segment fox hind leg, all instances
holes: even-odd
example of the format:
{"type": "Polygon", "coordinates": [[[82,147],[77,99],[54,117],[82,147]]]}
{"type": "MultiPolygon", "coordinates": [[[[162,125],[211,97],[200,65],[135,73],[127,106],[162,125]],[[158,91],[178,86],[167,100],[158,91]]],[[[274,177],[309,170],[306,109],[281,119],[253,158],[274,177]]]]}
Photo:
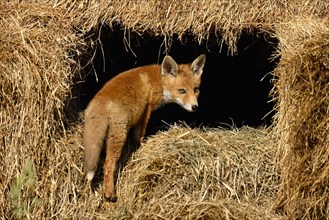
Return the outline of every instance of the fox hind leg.
{"type": "Polygon", "coordinates": [[[128,128],[126,123],[116,123],[111,125],[111,132],[108,132],[106,143],[106,156],[104,166],[104,192],[105,198],[109,199],[112,203],[117,201],[117,197],[115,187],[115,174],[118,161],[119,160],[126,140],[128,133],[128,128]]]}

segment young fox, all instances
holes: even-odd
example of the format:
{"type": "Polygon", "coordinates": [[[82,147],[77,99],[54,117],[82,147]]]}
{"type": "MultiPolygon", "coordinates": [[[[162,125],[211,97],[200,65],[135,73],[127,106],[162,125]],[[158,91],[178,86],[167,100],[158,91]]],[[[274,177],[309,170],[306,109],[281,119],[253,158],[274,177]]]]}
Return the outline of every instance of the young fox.
{"type": "Polygon", "coordinates": [[[114,173],[129,131],[132,129],[133,133],[133,139],[136,145],[139,146],[144,135],[146,127],[152,111],[157,108],[167,103],[177,103],[189,112],[192,112],[198,109],[198,104],[197,99],[199,95],[199,88],[201,81],[201,77],[206,58],[204,54],[198,57],[190,64],[177,64],[171,56],[165,56],[161,65],[152,65],[135,68],[124,72],[118,75],[106,83],[90,102],[85,112],[85,120],[83,137],[85,152],[85,168],[86,176],[89,181],[93,179],[99,160],[100,154],[105,139],[106,150],[106,154],[104,166],[104,183],[103,188],[105,197],[115,203],[117,199],[114,180],[114,173]]]}

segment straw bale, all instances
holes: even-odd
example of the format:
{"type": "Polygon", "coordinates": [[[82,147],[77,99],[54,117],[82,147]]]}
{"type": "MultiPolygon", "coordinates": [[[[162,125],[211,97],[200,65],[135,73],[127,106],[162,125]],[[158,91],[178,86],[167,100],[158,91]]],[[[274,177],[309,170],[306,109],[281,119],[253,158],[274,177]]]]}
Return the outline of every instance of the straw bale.
{"type": "MultiPolygon", "coordinates": [[[[37,182],[32,186],[47,188],[53,178],[47,178],[41,177],[49,167],[56,165],[49,163],[48,159],[55,156],[52,141],[61,133],[55,133],[63,130],[64,101],[69,95],[69,90],[75,67],[73,58],[75,46],[81,43],[69,25],[62,12],[47,4],[17,3],[8,3],[4,5],[2,1],[0,9],[0,25],[1,29],[0,40],[0,117],[1,124],[0,129],[0,153],[1,157],[0,192],[0,205],[2,212],[5,212],[8,218],[13,204],[7,205],[12,202],[10,192],[11,188],[19,177],[24,165],[28,160],[32,161],[37,177],[37,182]]],[[[31,212],[41,212],[46,206],[30,206],[31,212]]],[[[36,192],[25,194],[22,190],[22,198],[36,197],[36,192]]]]}
{"type": "Polygon", "coordinates": [[[147,141],[140,150],[136,153],[122,172],[118,184],[118,193],[120,200],[117,211],[113,213],[119,216],[124,206],[134,219],[215,219],[222,218],[237,219],[274,219],[274,215],[270,213],[269,208],[276,194],[277,176],[274,161],[276,146],[275,142],[267,130],[244,127],[235,131],[229,131],[220,129],[198,130],[174,125],[169,131],[158,134],[147,141]]]}
{"type": "Polygon", "coordinates": [[[200,44],[203,40],[207,40],[213,35],[220,36],[217,40],[220,45],[226,44],[232,54],[237,52],[236,44],[240,36],[243,31],[250,32],[254,34],[261,32],[272,32],[275,24],[288,21],[295,16],[301,16],[308,17],[312,16],[321,17],[328,17],[328,3],[324,1],[276,0],[262,0],[254,1],[226,0],[222,1],[212,0],[205,0],[195,1],[185,0],[181,1],[171,0],[152,0],[146,1],[134,0],[94,1],[88,1],[80,2],[79,9],[83,12],[79,13],[80,18],[76,20],[80,22],[78,26],[82,27],[86,31],[91,30],[105,24],[111,26],[115,23],[120,23],[127,30],[142,33],[147,32],[156,35],[166,36],[166,44],[170,44],[170,39],[174,34],[181,38],[187,33],[194,37],[200,44]]]}
{"type": "Polygon", "coordinates": [[[291,219],[326,219],[329,215],[329,200],[329,131],[329,20],[317,20],[309,18],[300,18],[278,28],[277,33],[281,41],[280,52],[281,58],[275,73],[279,77],[276,86],[278,97],[277,132],[281,138],[278,156],[282,183],[276,205],[284,210],[291,219]]]}

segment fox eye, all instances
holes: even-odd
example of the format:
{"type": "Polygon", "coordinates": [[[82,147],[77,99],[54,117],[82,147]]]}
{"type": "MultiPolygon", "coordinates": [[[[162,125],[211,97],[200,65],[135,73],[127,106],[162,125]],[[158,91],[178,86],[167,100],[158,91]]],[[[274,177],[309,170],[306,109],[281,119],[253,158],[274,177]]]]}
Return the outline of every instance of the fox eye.
{"type": "Polygon", "coordinates": [[[181,94],[185,94],[186,92],[186,90],[184,89],[178,89],[178,92],[181,94]]]}
{"type": "Polygon", "coordinates": [[[199,87],[195,87],[194,90],[195,93],[198,93],[200,91],[199,87]]]}

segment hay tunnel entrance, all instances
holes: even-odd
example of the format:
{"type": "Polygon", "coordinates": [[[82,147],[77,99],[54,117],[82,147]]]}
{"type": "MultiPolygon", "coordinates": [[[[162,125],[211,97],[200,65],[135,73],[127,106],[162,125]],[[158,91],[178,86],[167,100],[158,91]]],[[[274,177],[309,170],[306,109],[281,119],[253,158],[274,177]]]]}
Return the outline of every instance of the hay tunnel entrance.
{"type": "Polygon", "coordinates": [[[98,33],[99,43],[92,62],[86,69],[87,75],[80,91],[80,102],[82,111],[91,99],[104,84],[108,80],[120,72],[139,66],[157,63],[161,63],[166,52],[174,58],[178,63],[191,62],[200,54],[205,53],[207,57],[204,73],[202,77],[201,91],[199,99],[199,110],[194,113],[189,113],[176,104],[170,104],[153,112],[148,127],[147,134],[153,134],[160,130],[164,130],[173,122],[183,121],[191,127],[197,126],[214,127],[232,125],[239,127],[245,125],[256,127],[263,125],[269,126],[272,122],[273,110],[274,103],[270,101],[269,93],[272,88],[270,72],[275,68],[277,62],[270,59],[277,46],[277,40],[264,35],[255,36],[249,33],[242,34],[238,43],[238,54],[233,56],[229,55],[226,45],[220,47],[216,36],[212,35],[207,42],[198,43],[193,37],[187,35],[181,40],[174,37],[165,44],[165,37],[155,37],[147,33],[142,35],[123,29],[118,25],[111,28],[105,27],[98,33]]]}

